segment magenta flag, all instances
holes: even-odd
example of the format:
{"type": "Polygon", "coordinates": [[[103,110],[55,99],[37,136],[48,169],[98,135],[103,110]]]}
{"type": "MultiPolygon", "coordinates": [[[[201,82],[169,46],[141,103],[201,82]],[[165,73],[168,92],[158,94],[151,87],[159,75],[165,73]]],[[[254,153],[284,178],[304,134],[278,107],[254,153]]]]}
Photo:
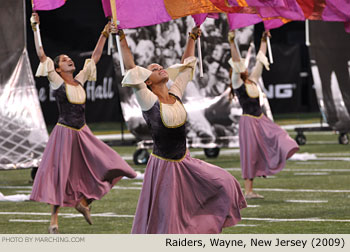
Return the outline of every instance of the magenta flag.
{"type": "Polygon", "coordinates": [[[264,23],[265,30],[269,30],[278,28],[284,25],[285,23],[286,25],[286,22],[278,18],[274,19],[272,19],[263,21],[264,23]]]}
{"type": "Polygon", "coordinates": [[[293,20],[305,20],[304,12],[297,2],[296,0],[284,0],[285,4],[285,6],[279,7],[265,7],[257,8],[259,13],[263,18],[280,17],[293,20]]]}
{"type": "Polygon", "coordinates": [[[350,1],[348,0],[340,0],[334,1],[326,0],[326,5],[324,10],[322,14],[322,19],[326,21],[340,21],[349,22],[350,20],[350,1]]]}
{"type": "Polygon", "coordinates": [[[290,21],[288,20],[283,20],[279,18],[267,19],[269,20],[265,19],[263,20],[259,15],[255,14],[249,14],[233,13],[229,13],[227,14],[230,30],[232,30],[245,27],[251,25],[257,24],[258,23],[263,22],[266,30],[274,29],[280,27],[286,23],[290,21]]]}
{"type": "MultiPolygon", "coordinates": [[[[128,28],[133,28],[153,25],[165,22],[172,20],[172,17],[168,13],[165,7],[163,0],[116,0],[117,18],[119,22],[119,27],[123,29],[128,28]]],[[[112,17],[110,5],[110,0],[102,0],[103,9],[106,17],[112,17]]]]}
{"type": "Polygon", "coordinates": [[[67,0],[34,0],[32,1],[33,5],[32,7],[33,11],[42,10],[51,10],[56,9],[64,5],[66,1],[67,0]]]}
{"type": "Polygon", "coordinates": [[[228,13],[227,16],[228,21],[230,29],[231,30],[232,30],[245,27],[251,25],[256,24],[262,22],[262,18],[255,14],[233,13],[228,13]]]}
{"type": "Polygon", "coordinates": [[[193,19],[194,19],[196,26],[200,26],[205,20],[208,16],[208,18],[212,18],[216,19],[219,18],[219,14],[217,13],[201,13],[203,14],[198,14],[192,15],[193,19]]]}

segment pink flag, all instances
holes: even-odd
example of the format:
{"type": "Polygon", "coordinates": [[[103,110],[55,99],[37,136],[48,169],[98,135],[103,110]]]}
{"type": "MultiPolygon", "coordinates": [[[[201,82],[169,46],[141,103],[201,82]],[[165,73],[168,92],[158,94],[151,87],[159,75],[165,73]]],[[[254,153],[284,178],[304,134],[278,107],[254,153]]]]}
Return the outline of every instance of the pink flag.
{"type": "MultiPolygon", "coordinates": [[[[208,0],[203,0],[199,1],[195,0],[183,0],[179,1],[167,0],[118,0],[116,3],[117,18],[120,23],[120,28],[133,28],[153,25],[169,21],[176,18],[200,13],[221,12],[208,0]]],[[[105,16],[111,16],[110,0],[102,0],[103,9],[104,9],[105,16]]]]}
{"type": "Polygon", "coordinates": [[[292,20],[290,20],[278,17],[274,18],[266,18],[262,19],[259,15],[255,14],[234,13],[229,13],[227,14],[230,30],[232,30],[263,22],[266,30],[274,29],[279,27],[292,20]]]}
{"type": "MultiPolygon", "coordinates": [[[[116,0],[117,16],[117,20],[120,22],[119,27],[123,29],[128,28],[134,28],[144,26],[148,26],[170,21],[172,18],[168,13],[165,7],[163,0],[116,0]]],[[[103,9],[106,17],[112,17],[110,5],[110,0],[102,0],[103,9]]]]}
{"type": "Polygon", "coordinates": [[[264,26],[266,30],[274,29],[278,28],[282,26],[288,22],[292,21],[290,20],[289,20],[278,18],[273,18],[275,19],[264,20],[263,23],[264,21],[264,26]]]}
{"type": "Polygon", "coordinates": [[[298,20],[305,20],[304,12],[297,2],[296,0],[284,0],[285,4],[285,6],[279,7],[265,7],[257,8],[260,15],[264,18],[278,17],[282,17],[287,19],[298,20]]]}
{"type": "Polygon", "coordinates": [[[193,18],[195,22],[196,26],[200,26],[205,20],[208,16],[208,18],[212,18],[216,19],[220,16],[219,15],[218,13],[201,13],[203,14],[198,14],[192,15],[193,18]]]}
{"type": "Polygon", "coordinates": [[[232,30],[245,27],[251,25],[256,24],[262,22],[262,18],[255,14],[233,13],[228,13],[227,16],[228,21],[230,29],[231,30],[232,30]]]}
{"type": "Polygon", "coordinates": [[[322,14],[322,19],[328,21],[350,21],[350,1],[348,0],[340,0],[334,1],[326,0],[326,5],[324,10],[322,14]]]}
{"type": "Polygon", "coordinates": [[[32,3],[32,7],[33,11],[42,10],[52,10],[60,7],[64,5],[66,1],[67,0],[33,0],[32,3]]]}

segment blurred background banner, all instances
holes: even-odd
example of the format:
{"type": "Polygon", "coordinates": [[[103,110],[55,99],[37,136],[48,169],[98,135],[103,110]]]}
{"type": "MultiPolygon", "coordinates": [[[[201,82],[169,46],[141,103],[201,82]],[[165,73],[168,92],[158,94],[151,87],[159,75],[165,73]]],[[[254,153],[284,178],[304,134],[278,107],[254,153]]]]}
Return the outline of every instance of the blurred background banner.
{"type": "Polygon", "coordinates": [[[348,132],[350,129],[350,45],[350,34],[344,31],[344,24],[337,22],[326,22],[312,21],[310,24],[310,40],[311,44],[310,49],[311,68],[319,106],[321,112],[330,126],[334,129],[343,132],[348,132]]]}
{"type": "Polygon", "coordinates": [[[2,1],[0,8],[0,18],[1,22],[0,31],[0,39],[1,43],[0,50],[0,169],[25,168],[33,167],[37,166],[40,160],[48,138],[45,122],[42,113],[26,47],[25,4],[24,0],[14,0],[10,1],[2,1]]]}

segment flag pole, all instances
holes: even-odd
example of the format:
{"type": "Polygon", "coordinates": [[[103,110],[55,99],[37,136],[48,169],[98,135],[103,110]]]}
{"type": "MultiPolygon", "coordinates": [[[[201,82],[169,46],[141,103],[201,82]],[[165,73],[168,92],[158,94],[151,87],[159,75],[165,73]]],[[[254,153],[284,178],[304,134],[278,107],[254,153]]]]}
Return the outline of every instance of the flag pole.
{"type": "Polygon", "coordinates": [[[310,46],[311,45],[310,41],[309,30],[309,21],[307,18],[305,21],[305,30],[306,46],[310,46]]]}
{"type": "Polygon", "coordinates": [[[111,55],[111,51],[113,42],[113,38],[111,34],[109,34],[108,38],[108,42],[107,47],[108,45],[107,50],[107,55],[111,55]]]}
{"type": "Polygon", "coordinates": [[[234,43],[239,56],[241,59],[241,55],[240,51],[236,38],[234,38],[234,43]]]}
{"type": "MultiPolygon", "coordinates": [[[[35,24],[36,30],[38,41],[39,47],[42,47],[42,42],[40,33],[39,24],[37,23],[35,24]]],[[[32,5],[32,9],[35,14],[36,12],[34,9],[34,4],[33,0],[31,0],[32,5]]]]}
{"type": "Polygon", "coordinates": [[[268,53],[269,54],[270,64],[273,64],[273,59],[271,45],[270,41],[270,37],[268,36],[266,37],[267,41],[268,53]]]}
{"type": "MultiPolygon", "coordinates": [[[[111,34],[109,34],[107,44],[107,55],[111,55],[111,51],[113,43],[113,38],[111,34]]],[[[109,21],[111,21],[111,17],[108,17],[109,21]]]]}
{"type": "MultiPolygon", "coordinates": [[[[117,33],[115,37],[116,39],[117,47],[119,55],[120,65],[122,76],[126,75],[125,74],[124,64],[122,54],[120,43],[120,39],[118,34],[117,33]]],[[[111,11],[112,11],[113,22],[116,27],[118,26],[117,16],[116,5],[116,0],[110,0],[111,11]]]]}
{"type": "Polygon", "coordinates": [[[199,62],[200,73],[200,77],[203,77],[203,65],[202,56],[201,47],[200,36],[198,36],[197,41],[197,47],[199,62]]]}

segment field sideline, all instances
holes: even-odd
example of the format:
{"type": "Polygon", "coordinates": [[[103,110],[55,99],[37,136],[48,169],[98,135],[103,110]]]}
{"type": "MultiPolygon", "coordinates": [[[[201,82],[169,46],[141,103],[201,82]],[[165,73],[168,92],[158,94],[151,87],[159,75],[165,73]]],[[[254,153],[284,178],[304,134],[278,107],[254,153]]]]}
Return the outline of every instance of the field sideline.
{"type": "MultiPolygon", "coordinates": [[[[306,132],[307,144],[302,146],[299,154],[314,156],[311,160],[302,161],[298,160],[294,161],[289,160],[284,170],[275,176],[265,178],[256,178],[254,185],[259,193],[266,197],[262,200],[248,200],[248,207],[242,211],[242,220],[238,225],[222,230],[226,234],[294,234],[313,233],[324,234],[337,233],[350,234],[350,145],[338,145],[338,135],[331,132],[314,133],[310,134],[306,132]]],[[[137,202],[142,184],[142,180],[133,180],[123,179],[103,199],[92,204],[92,217],[94,224],[90,226],[76,210],[71,208],[61,208],[59,220],[59,233],[104,234],[126,234],[130,233],[137,202]]],[[[0,202],[0,233],[5,234],[46,234],[50,218],[50,206],[42,203],[27,201],[23,202],[0,202]]],[[[30,170],[0,170],[0,191],[3,195],[30,194],[32,184],[30,176],[30,170]]],[[[243,187],[240,169],[238,149],[222,149],[220,157],[213,159],[207,159],[201,149],[189,149],[193,156],[224,168],[237,178],[243,187]]],[[[144,173],[145,165],[134,165],[131,157],[135,150],[135,146],[114,146],[114,150],[118,151],[137,172],[144,173]]],[[[290,135],[294,138],[295,132],[289,131],[290,135]]]]}

